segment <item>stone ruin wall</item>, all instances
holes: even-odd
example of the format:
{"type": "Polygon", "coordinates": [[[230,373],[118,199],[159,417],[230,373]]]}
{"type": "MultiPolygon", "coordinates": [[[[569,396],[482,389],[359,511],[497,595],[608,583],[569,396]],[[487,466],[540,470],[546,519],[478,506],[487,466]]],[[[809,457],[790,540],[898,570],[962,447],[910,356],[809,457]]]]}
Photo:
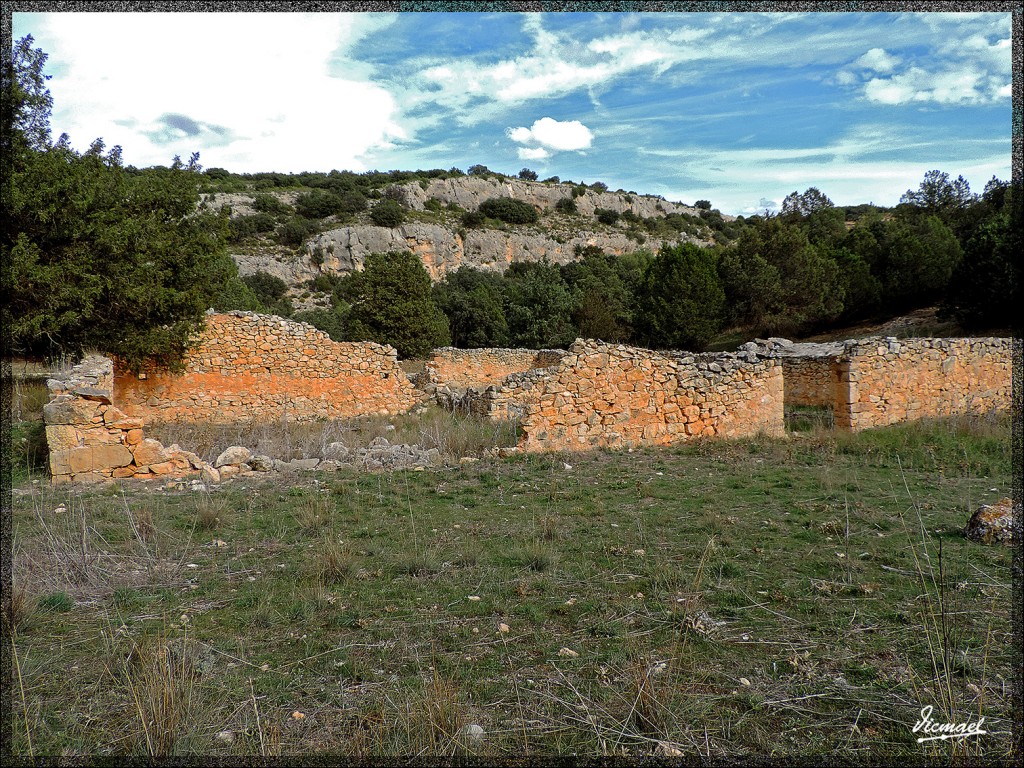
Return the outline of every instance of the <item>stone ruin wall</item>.
{"type": "Polygon", "coordinates": [[[199,474],[210,467],[195,454],[181,449],[176,444],[166,448],[159,441],[145,438],[142,419],[129,416],[113,404],[113,362],[108,358],[91,354],[60,379],[54,378],[47,381],[51,399],[43,410],[52,484],[75,482],[81,483],[102,482],[114,478],[137,478],[180,477],[199,474]]]}
{"type": "Polygon", "coordinates": [[[782,366],[777,360],[730,354],[698,355],[664,353],[586,340],[577,340],[556,368],[530,385],[520,447],[526,451],[575,450],[605,446],[666,445],[697,437],[741,437],[759,434],[780,435],[784,434],[782,366]]]}
{"type": "Polygon", "coordinates": [[[919,339],[879,338],[847,342],[839,366],[840,384],[835,411],[837,427],[854,431],[916,419],[1008,411],[1011,406],[1012,384],[1012,340],[999,338],[919,339]]]}
{"type": "Polygon", "coordinates": [[[781,357],[783,370],[785,406],[835,407],[840,380],[839,363],[837,357],[821,356],[807,357],[781,357]]]}
{"type": "Polygon", "coordinates": [[[373,414],[394,415],[408,411],[419,402],[419,396],[398,363],[395,349],[370,342],[335,342],[311,325],[255,313],[235,311],[224,314],[207,314],[205,330],[184,360],[184,370],[179,374],[151,367],[137,376],[118,366],[114,378],[114,399],[127,414],[153,422],[184,422],[231,423],[259,421],[337,419],[373,414]]]}
{"type": "MultiPolygon", "coordinates": [[[[525,415],[529,404],[536,399],[535,387],[556,372],[557,365],[544,368],[537,368],[511,374],[501,381],[483,390],[468,390],[462,402],[467,412],[493,420],[508,420],[519,422],[525,415]]],[[[560,351],[559,355],[566,355],[566,351],[560,351]]]]}
{"type": "MultiPolygon", "coordinates": [[[[521,450],[534,451],[672,444],[696,437],[737,437],[784,434],[783,404],[833,405],[837,429],[859,430],[913,419],[1009,410],[1011,401],[1012,343],[1010,339],[874,339],[844,342],[840,353],[827,355],[703,354],[665,353],[580,339],[568,350],[438,350],[428,367],[437,387],[470,384],[463,404],[480,416],[517,419],[522,426],[521,450]]],[[[211,470],[196,454],[143,437],[143,419],[231,423],[264,419],[343,418],[374,413],[400,414],[420,402],[418,394],[398,365],[394,349],[374,344],[338,344],[310,326],[252,313],[209,315],[207,328],[180,376],[152,369],[141,377],[116,372],[109,358],[89,357],[63,378],[47,381],[52,396],[44,411],[53,482],[191,475],[211,470]]]]}
{"type": "Polygon", "coordinates": [[[566,350],[501,349],[497,348],[465,349],[446,347],[435,350],[424,368],[428,381],[434,385],[462,389],[481,389],[500,384],[511,375],[556,365],[566,350]]]}

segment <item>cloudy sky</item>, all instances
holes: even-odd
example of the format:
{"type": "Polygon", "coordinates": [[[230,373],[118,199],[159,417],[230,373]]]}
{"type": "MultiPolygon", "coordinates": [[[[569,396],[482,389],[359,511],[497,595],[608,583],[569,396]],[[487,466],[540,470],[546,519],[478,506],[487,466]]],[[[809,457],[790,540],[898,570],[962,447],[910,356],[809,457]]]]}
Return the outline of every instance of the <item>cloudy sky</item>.
{"type": "Polygon", "coordinates": [[[123,147],[125,162],[142,167],[201,152],[201,164],[241,172],[466,168],[477,163],[513,175],[525,166],[540,174],[663,196],[674,201],[709,200],[726,214],[753,213],[779,204],[786,194],[816,186],[839,204],[893,204],[931,168],[964,175],[978,193],[992,176],[1011,178],[1011,13],[742,13],[395,13],[126,13],[18,13],[13,16],[13,39],[29,34],[48,55],[54,136],[67,131],[75,148],[84,149],[97,137],[123,147]]]}

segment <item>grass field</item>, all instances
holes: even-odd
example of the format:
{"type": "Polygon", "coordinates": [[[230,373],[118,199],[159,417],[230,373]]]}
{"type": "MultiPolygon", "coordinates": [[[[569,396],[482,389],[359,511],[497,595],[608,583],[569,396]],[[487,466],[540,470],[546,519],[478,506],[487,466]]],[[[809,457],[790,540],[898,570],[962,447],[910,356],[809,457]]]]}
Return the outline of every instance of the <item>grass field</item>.
{"type": "Polygon", "coordinates": [[[693,443],[674,449],[519,456],[424,472],[310,474],[283,479],[237,480],[206,493],[136,483],[104,489],[49,487],[44,476],[21,470],[13,496],[13,593],[5,612],[5,638],[12,661],[13,749],[17,756],[166,755],[250,756],[327,754],[355,758],[476,754],[528,760],[557,756],[683,756],[727,761],[762,756],[881,762],[1014,760],[1012,689],[1020,662],[1011,631],[1011,549],[972,544],[958,533],[976,506],[1011,494],[1011,445],[1009,419],[932,421],[852,435],[832,432],[803,417],[788,438],[693,443]],[[984,736],[918,743],[913,728],[927,705],[936,723],[984,720],[984,736]]]}

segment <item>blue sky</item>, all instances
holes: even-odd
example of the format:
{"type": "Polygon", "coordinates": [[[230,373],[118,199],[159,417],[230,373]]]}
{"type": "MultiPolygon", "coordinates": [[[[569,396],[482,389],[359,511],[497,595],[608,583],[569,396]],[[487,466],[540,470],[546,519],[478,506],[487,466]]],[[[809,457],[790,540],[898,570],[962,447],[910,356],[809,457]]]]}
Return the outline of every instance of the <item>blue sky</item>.
{"type": "Polygon", "coordinates": [[[80,150],[97,138],[123,147],[125,162],[142,167],[200,152],[202,165],[240,172],[466,168],[477,163],[513,175],[525,166],[540,174],[663,196],[674,201],[707,200],[727,214],[749,214],[779,205],[787,193],[817,187],[839,204],[893,205],[932,168],[964,176],[978,193],[992,176],[1011,178],[1011,13],[735,13],[425,13],[229,14],[215,13],[14,13],[14,40],[30,33],[48,56],[54,137],[65,131],[80,150]]]}

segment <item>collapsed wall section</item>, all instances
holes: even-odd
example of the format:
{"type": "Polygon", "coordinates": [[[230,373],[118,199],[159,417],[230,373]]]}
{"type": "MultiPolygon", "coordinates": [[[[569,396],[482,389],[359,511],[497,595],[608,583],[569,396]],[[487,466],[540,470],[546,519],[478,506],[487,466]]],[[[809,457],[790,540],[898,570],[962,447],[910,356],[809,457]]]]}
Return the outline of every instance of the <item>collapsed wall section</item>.
{"type": "Polygon", "coordinates": [[[112,404],[113,362],[105,357],[91,354],[61,378],[47,380],[50,398],[43,411],[52,483],[76,482],[81,483],[102,482],[112,478],[130,478],[179,477],[197,474],[210,467],[195,454],[181,449],[175,444],[166,449],[158,440],[144,438],[143,419],[129,416],[112,404]]]}
{"type": "Polygon", "coordinates": [[[367,415],[392,415],[408,411],[420,401],[413,386],[398,364],[394,348],[369,342],[336,342],[311,325],[255,313],[235,311],[222,314],[207,313],[206,327],[183,362],[180,374],[151,366],[137,375],[117,365],[114,378],[114,397],[126,414],[154,422],[189,422],[232,423],[256,421],[333,419],[367,415]]]}
{"type": "Polygon", "coordinates": [[[482,389],[500,383],[509,376],[539,368],[544,368],[557,364],[566,350],[501,349],[497,348],[465,349],[446,347],[434,350],[431,359],[426,363],[425,370],[429,383],[454,389],[482,389]]]}
{"type": "Polygon", "coordinates": [[[732,354],[703,355],[669,354],[587,340],[577,340],[557,366],[528,385],[520,446],[527,451],[574,450],[604,446],[666,445],[697,437],[741,437],[762,433],[781,436],[784,432],[783,377],[780,361],[732,354]]]}
{"type": "MultiPolygon", "coordinates": [[[[555,373],[557,366],[538,368],[511,374],[496,384],[490,386],[484,390],[468,390],[462,400],[467,412],[493,420],[507,420],[520,422],[525,415],[528,407],[537,398],[537,385],[555,373]]],[[[560,355],[567,354],[561,350],[560,355]]]]}
{"type": "Polygon", "coordinates": [[[919,339],[878,338],[846,342],[839,368],[840,383],[836,408],[836,427],[858,430],[928,417],[941,417],[1007,411],[1011,408],[1012,384],[1012,340],[999,338],[919,339]]]}

